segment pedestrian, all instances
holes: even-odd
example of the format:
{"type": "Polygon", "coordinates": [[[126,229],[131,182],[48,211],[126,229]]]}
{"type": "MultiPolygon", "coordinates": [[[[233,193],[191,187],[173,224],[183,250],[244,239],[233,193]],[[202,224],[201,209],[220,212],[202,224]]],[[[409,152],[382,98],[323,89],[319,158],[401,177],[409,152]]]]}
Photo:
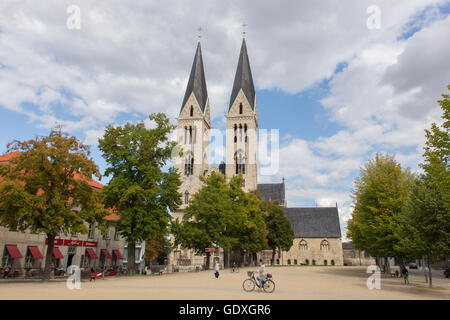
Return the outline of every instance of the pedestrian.
{"type": "Polygon", "coordinates": [[[8,275],[10,271],[11,270],[9,265],[7,265],[4,270],[3,278],[4,277],[5,279],[8,275]]]}
{"type": "Polygon", "coordinates": [[[402,271],[402,275],[404,279],[405,284],[409,284],[408,273],[408,271],[405,266],[403,266],[402,271]]]}
{"type": "Polygon", "coordinates": [[[215,268],[215,273],[214,273],[217,280],[219,277],[219,265],[218,261],[216,261],[215,268]]]}
{"type": "Polygon", "coordinates": [[[90,281],[94,280],[95,283],[96,275],[94,274],[95,272],[95,271],[93,267],[91,267],[90,272],[91,273],[90,276],[90,281]]]}

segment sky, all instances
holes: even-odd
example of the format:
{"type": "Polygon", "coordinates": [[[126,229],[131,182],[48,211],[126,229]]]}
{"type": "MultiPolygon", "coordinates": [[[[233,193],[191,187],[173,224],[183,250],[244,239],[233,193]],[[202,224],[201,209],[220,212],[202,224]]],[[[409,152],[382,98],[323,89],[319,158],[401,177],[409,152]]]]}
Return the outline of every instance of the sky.
{"type": "Polygon", "coordinates": [[[0,153],[6,152],[6,145],[14,139],[23,140],[46,134],[57,125],[92,146],[92,157],[104,172],[105,164],[96,143],[108,123],[118,125],[145,120],[152,112],[165,112],[175,125],[184,95],[198,39],[198,29],[201,25],[201,42],[213,127],[223,130],[241,43],[244,22],[249,57],[257,96],[259,129],[279,129],[280,145],[279,172],[269,176],[260,176],[258,182],[279,182],[285,177],[288,206],[338,206],[343,236],[352,211],[351,191],[362,166],[378,152],[394,154],[403,167],[418,171],[425,141],[424,132],[434,122],[440,123],[441,111],[437,103],[450,83],[450,1],[438,0],[367,0],[279,1],[256,0],[242,1],[118,1],[59,0],[35,1],[1,0],[0,8],[0,153]]]}

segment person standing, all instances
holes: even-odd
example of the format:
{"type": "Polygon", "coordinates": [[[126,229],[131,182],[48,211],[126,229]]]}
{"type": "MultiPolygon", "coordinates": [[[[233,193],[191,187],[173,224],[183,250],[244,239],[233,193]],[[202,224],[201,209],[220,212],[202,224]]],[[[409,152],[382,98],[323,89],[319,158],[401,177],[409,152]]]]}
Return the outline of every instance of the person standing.
{"type": "Polygon", "coordinates": [[[405,266],[403,266],[402,271],[402,275],[404,279],[405,284],[409,284],[408,273],[408,271],[405,266]]]}
{"type": "Polygon", "coordinates": [[[219,265],[218,261],[216,261],[215,268],[215,276],[217,280],[219,276],[219,265]]]}

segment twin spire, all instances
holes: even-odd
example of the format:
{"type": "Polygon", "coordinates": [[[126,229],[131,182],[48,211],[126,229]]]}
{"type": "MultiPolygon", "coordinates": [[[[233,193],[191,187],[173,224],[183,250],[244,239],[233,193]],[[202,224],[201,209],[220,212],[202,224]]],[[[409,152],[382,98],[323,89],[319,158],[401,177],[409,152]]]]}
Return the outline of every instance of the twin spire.
{"type": "MultiPolygon", "coordinates": [[[[246,45],[245,38],[243,38],[239,59],[230,100],[229,110],[241,89],[254,112],[255,106],[255,90],[246,45]]],[[[206,83],[200,42],[198,44],[191,71],[185,95],[183,100],[182,109],[192,93],[197,101],[204,114],[208,98],[206,83]]]]}

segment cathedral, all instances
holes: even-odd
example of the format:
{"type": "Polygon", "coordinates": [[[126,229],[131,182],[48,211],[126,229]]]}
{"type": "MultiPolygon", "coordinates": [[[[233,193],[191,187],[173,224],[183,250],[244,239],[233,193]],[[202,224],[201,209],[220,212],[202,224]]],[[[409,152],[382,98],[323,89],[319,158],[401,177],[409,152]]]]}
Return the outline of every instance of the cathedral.
{"type": "MultiPolygon", "coordinates": [[[[190,197],[202,187],[201,176],[207,177],[213,172],[219,172],[229,178],[242,173],[244,179],[243,186],[245,191],[257,190],[261,193],[263,200],[278,201],[292,225],[295,235],[294,244],[289,252],[279,252],[276,257],[276,263],[282,265],[343,265],[343,258],[338,211],[337,207],[323,208],[287,208],[285,193],[285,181],[273,184],[258,184],[258,132],[257,101],[245,38],[243,38],[226,118],[226,134],[225,163],[221,163],[218,169],[215,165],[209,166],[210,135],[211,127],[210,110],[211,106],[208,95],[200,41],[198,43],[187,86],[177,123],[177,142],[183,149],[183,158],[175,162],[175,166],[181,175],[182,184],[179,190],[183,197],[183,202],[179,209],[172,214],[173,219],[183,220],[184,210],[188,205],[190,197]]],[[[168,263],[169,271],[187,271],[206,265],[206,256],[195,255],[192,250],[179,247],[170,254],[168,263]]],[[[209,266],[217,262],[224,266],[224,251],[220,249],[211,252],[209,266]]],[[[257,255],[268,263],[271,257],[271,250],[265,250],[257,255]]]]}

